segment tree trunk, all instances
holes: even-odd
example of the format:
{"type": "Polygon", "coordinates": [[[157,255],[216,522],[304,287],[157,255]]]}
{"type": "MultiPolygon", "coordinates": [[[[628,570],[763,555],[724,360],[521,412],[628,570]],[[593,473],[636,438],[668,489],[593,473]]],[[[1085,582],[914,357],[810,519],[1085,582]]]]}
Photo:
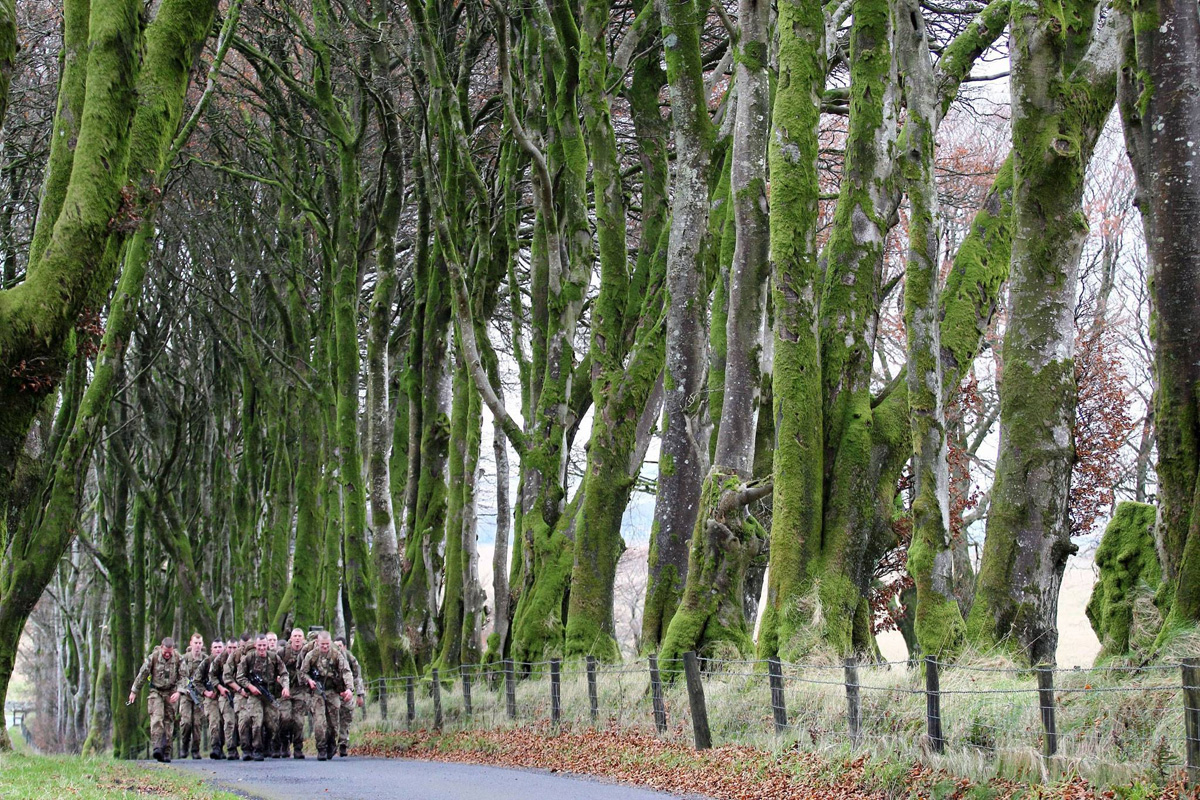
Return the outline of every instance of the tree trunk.
{"type": "Polygon", "coordinates": [[[1095,7],[1083,1],[1071,7],[1083,23],[1063,30],[1060,17],[1046,9],[1014,5],[1012,21],[1014,186],[1012,267],[1008,320],[1002,351],[1004,373],[1000,388],[1000,442],[977,592],[969,622],[968,636],[984,648],[1005,643],[1031,664],[1054,663],[1058,637],[1056,618],[1059,589],[1068,556],[1078,549],[1070,540],[1068,505],[1070,476],[1074,457],[1073,430],[1076,388],[1074,370],[1074,315],[1080,253],[1087,229],[1080,205],[1085,174],[1096,140],[1115,99],[1120,30],[1119,14],[1109,18],[1092,41],[1091,22],[1095,7]],[[1086,102],[1076,102],[1065,86],[1085,86],[1086,102]]]}
{"type": "Polygon", "coordinates": [[[1137,182],[1137,204],[1142,216],[1149,259],[1155,353],[1154,437],[1158,452],[1157,469],[1159,512],[1156,540],[1168,588],[1159,599],[1166,616],[1163,632],[1200,620],[1200,366],[1195,357],[1196,324],[1200,316],[1200,257],[1194,242],[1200,218],[1200,162],[1195,155],[1200,136],[1200,100],[1195,89],[1200,80],[1200,12],[1193,1],[1158,0],[1132,6],[1134,34],[1122,84],[1122,106],[1126,139],[1137,182]]]}

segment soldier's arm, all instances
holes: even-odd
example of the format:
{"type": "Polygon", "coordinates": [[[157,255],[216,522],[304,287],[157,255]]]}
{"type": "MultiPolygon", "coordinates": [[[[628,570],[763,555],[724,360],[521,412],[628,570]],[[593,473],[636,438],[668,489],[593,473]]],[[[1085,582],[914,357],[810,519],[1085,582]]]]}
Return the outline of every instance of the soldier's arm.
{"type": "Polygon", "coordinates": [[[309,651],[303,658],[299,669],[299,673],[302,679],[308,679],[312,666],[315,651],[309,651]]]}
{"type": "Polygon", "coordinates": [[[344,654],[339,652],[339,668],[342,675],[343,684],[349,691],[354,685],[354,677],[347,660],[344,654]]]}
{"type": "Polygon", "coordinates": [[[290,680],[287,668],[277,653],[273,654],[278,675],[277,680],[285,691],[290,691],[290,680]]]}
{"type": "Polygon", "coordinates": [[[250,687],[248,667],[251,659],[244,657],[239,660],[237,671],[237,683],[243,688],[249,691],[250,687]]]}
{"type": "Polygon", "coordinates": [[[130,691],[131,695],[136,695],[140,686],[144,683],[150,672],[155,651],[152,651],[145,659],[139,671],[133,681],[130,691]]]}

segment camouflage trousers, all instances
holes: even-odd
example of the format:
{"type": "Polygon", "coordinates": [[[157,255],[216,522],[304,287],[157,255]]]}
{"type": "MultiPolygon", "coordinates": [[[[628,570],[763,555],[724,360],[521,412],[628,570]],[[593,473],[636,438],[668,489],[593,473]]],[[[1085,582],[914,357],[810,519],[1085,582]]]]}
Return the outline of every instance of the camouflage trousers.
{"type": "Polygon", "coordinates": [[[231,694],[231,699],[233,712],[231,721],[227,723],[226,732],[226,743],[228,748],[235,740],[235,733],[237,738],[236,744],[244,749],[249,747],[249,740],[244,737],[244,730],[243,721],[245,717],[246,696],[239,692],[231,694]]]}
{"type": "Polygon", "coordinates": [[[310,703],[313,717],[314,737],[318,751],[329,751],[327,744],[336,739],[340,723],[340,711],[343,705],[341,697],[336,691],[329,689],[322,695],[318,693],[313,693],[310,703]]]}
{"type": "Polygon", "coordinates": [[[187,692],[182,692],[179,699],[179,724],[181,740],[180,754],[185,755],[190,742],[190,752],[198,754],[200,747],[200,741],[205,725],[204,710],[202,705],[196,703],[187,692]]]}
{"type": "Polygon", "coordinates": [[[304,736],[304,723],[310,713],[310,700],[307,692],[300,692],[293,690],[290,698],[280,699],[279,734],[284,742],[302,745],[304,736]]]}
{"type": "Polygon", "coordinates": [[[147,698],[147,703],[150,720],[151,747],[157,749],[164,743],[169,747],[173,736],[176,717],[176,706],[170,702],[170,697],[174,690],[159,690],[151,688],[147,698]]]}
{"type": "Polygon", "coordinates": [[[207,718],[210,749],[215,751],[227,741],[231,744],[232,738],[232,730],[226,740],[225,733],[226,727],[232,727],[232,719],[233,713],[231,701],[227,696],[222,696],[218,693],[214,693],[214,698],[205,698],[204,703],[207,718]]]}
{"type": "Polygon", "coordinates": [[[339,713],[338,740],[338,744],[348,746],[349,742],[349,732],[357,702],[357,696],[348,703],[342,703],[339,713]]]}
{"type": "Polygon", "coordinates": [[[261,752],[264,747],[264,732],[278,729],[279,712],[275,706],[260,696],[251,695],[245,699],[244,711],[244,723],[241,734],[243,750],[249,749],[256,752],[261,752]]]}

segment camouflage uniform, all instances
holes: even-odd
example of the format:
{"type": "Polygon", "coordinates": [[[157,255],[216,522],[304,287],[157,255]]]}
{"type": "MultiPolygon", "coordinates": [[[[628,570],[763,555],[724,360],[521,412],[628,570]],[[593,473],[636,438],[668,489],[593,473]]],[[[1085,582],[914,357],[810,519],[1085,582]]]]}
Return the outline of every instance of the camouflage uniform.
{"type": "Polygon", "coordinates": [[[285,757],[288,743],[294,748],[294,758],[303,758],[304,723],[309,711],[310,698],[307,682],[301,677],[300,670],[306,651],[303,647],[299,650],[295,650],[289,645],[285,645],[280,654],[281,659],[288,672],[290,684],[290,698],[280,700],[280,734],[285,757]]]}
{"type": "MultiPolygon", "coordinates": [[[[352,722],[356,701],[353,700],[349,703],[343,703],[339,713],[338,744],[339,753],[342,757],[346,757],[349,741],[349,729],[352,722]]],[[[361,667],[353,653],[347,647],[339,647],[349,663],[354,680],[354,693],[359,698],[365,698],[365,688],[362,680],[361,667]]]]}
{"type": "Polygon", "coordinates": [[[200,740],[204,726],[202,685],[195,679],[202,663],[207,659],[207,655],[202,652],[198,655],[193,654],[189,649],[180,656],[180,675],[179,722],[181,739],[180,748],[180,757],[186,757],[190,751],[192,758],[200,759],[200,740]],[[194,691],[200,702],[194,701],[188,689],[194,691]]]}
{"type": "MultiPolygon", "coordinates": [[[[252,760],[246,707],[247,694],[237,680],[239,662],[248,649],[249,642],[240,642],[226,658],[222,673],[223,683],[230,689],[235,720],[235,731],[237,738],[237,743],[243,752],[243,760],[252,760]]],[[[232,752],[232,757],[236,758],[236,747],[232,752]]]]}
{"type": "MultiPolygon", "coordinates": [[[[221,741],[225,749],[224,755],[236,759],[236,738],[237,720],[234,705],[234,694],[228,693],[223,695],[218,691],[220,702],[218,706],[221,711],[221,741]]],[[[216,686],[224,686],[228,691],[230,686],[225,682],[224,671],[233,650],[232,645],[220,655],[215,658],[210,666],[210,681],[216,686]]]]}
{"type": "MultiPolygon", "coordinates": [[[[259,656],[256,651],[251,650],[241,657],[238,668],[238,683],[248,692],[253,685],[252,677],[256,676],[261,679],[261,684],[275,697],[279,696],[281,687],[285,690],[289,690],[289,679],[287,670],[276,651],[268,650],[265,656],[259,656]]],[[[242,729],[243,752],[249,747],[254,753],[254,760],[262,761],[264,757],[264,725],[278,727],[278,708],[264,696],[250,693],[245,700],[245,722],[242,729]]]]}
{"type": "Polygon", "coordinates": [[[140,685],[149,678],[149,688],[147,703],[150,719],[151,742],[157,755],[169,760],[176,710],[170,699],[171,695],[180,690],[180,655],[176,651],[169,660],[163,655],[161,646],[156,646],[146,659],[135,677],[130,693],[135,695],[140,685]]]}
{"type": "Polygon", "coordinates": [[[335,646],[331,646],[329,652],[323,653],[316,647],[305,657],[300,670],[304,676],[314,678],[319,685],[324,684],[324,692],[313,691],[311,698],[314,732],[319,760],[326,760],[332,752],[332,748],[337,735],[342,701],[340,693],[353,685],[353,677],[347,659],[335,646]]]}
{"type": "Polygon", "coordinates": [[[225,717],[227,712],[231,714],[231,706],[228,697],[222,696],[216,687],[220,682],[220,671],[222,667],[224,652],[217,656],[208,656],[200,663],[195,680],[197,687],[203,691],[214,693],[212,698],[204,697],[204,707],[207,721],[210,750],[210,757],[214,759],[224,759],[222,749],[225,717]]]}

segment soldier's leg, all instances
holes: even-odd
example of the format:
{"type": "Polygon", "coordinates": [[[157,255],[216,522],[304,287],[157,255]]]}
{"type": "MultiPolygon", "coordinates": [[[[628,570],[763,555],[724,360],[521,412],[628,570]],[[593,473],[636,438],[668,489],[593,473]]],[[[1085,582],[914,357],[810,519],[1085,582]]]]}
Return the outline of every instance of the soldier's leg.
{"type": "Polygon", "coordinates": [[[252,697],[247,700],[248,715],[251,720],[250,730],[252,738],[251,745],[254,755],[254,760],[261,761],[264,757],[264,711],[265,701],[258,697],[252,697]]]}
{"type": "Polygon", "coordinates": [[[173,739],[178,709],[176,705],[170,702],[170,696],[171,692],[163,692],[162,700],[164,709],[163,720],[163,733],[165,739],[163,761],[170,761],[171,757],[171,743],[173,739]]]}
{"type": "Polygon", "coordinates": [[[205,698],[205,705],[210,751],[210,758],[215,759],[224,758],[221,750],[222,720],[221,707],[221,699],[218,695],[212,698],[205,698]]]}
{"type": "Polygon", "coordinates": [[[237,722],[235,702],[233,697],[225,694],[222,698],[222,741],[225,748],[227,757],[237,759],[236,737],[237,722]]]}
{"type": "Polygon", "coordinates": [[[192,734],[192,719],[191,711],[192,701],[190,695],[185,694],[181,694],[179,701],[179,717],[180,747],[179,754],[181,758],[186,758],[190,750],[192,734]]]}
{"type": "Polygon", "coordinates": [[[303,697],[297,697],[287,701],[290,709],[291,734],[290,739],[293,749],[293,758],[304,759],[303,746],[305,723],[309,716],[309,705],[303,697]]]}
{"type": "Polygon", "coordinates": [[[311,698],[311,709],[316,747],[319,760],[326,760],[327,756],[325,741],[328,723],[327,704],[325,697],[319,694],[314,694],[311,698]]]}
{"type": "Polygon", "coordinates": [[[334,757],[340,727],[341,713],[344,703],[336,692],[327,692],[327,705],[329,722],[326,741],[327,752],[330,759],[334,757]]]}
{"type": "Polygon", "coordinates": [[[238,733],[238,741],[242,754],[242,761],[253,760],[253,721],[250,698],[239,695],[235,703],[238,707],[237,711],[238,723],[237,727],[238,733]]]}
{"type": "MultiPolygon", "coordinates": [[[[264,737],[269,742],[268,747],[272,758],[279,758],[283,742],[280,732],[280,712],[277,705],[264,703],[264,737]]],[[[279,700],[278,704],[282,705],[287,700],[279,700]]]]}
{"type": "Polygon", "coordinates": [[[349,730],[353,717],[353,711],[355,707],[355,699],[353,699],[348,703],[343,702],[339,713],[338,744],[339,755],[344,758],[347,754],[349,737],[349,730]]]}
{"type": "Polygon", "coordinates": [[[200,758],[201,743],[205,728],[203,697],[199,703],[192,702],[191,707],[192,720],[191,718],[192,730],[191,755],[195,760],[200,758]]]}
{"type": "Polygon", "coordinates": [[[163,716],[164,712],[163,708],[164,702],[159,693],[151,689],[148,693],[147,700],[147,707],[150,720],[150,736],[153,758],[160,761],[163,759],[163,716]]]}

